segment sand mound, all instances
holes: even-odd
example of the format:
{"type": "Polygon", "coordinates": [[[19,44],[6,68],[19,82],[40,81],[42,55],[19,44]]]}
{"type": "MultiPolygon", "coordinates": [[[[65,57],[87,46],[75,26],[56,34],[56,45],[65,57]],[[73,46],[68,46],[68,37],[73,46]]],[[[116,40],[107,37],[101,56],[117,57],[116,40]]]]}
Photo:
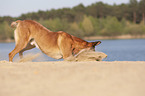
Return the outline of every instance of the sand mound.
{"type": "MultiPolygon", "coordinates": [[[[84,49],[84,50],[77,54],[78,55],[68,57],[68,58],[64,60],[69,61],[78,61],[76,62],[83,61],[101,61],[108,56],[104,53],[102,52],[89,51],[91,50],[84,49]]],[[[29,53],[30,54],[26,54],[22,59],[17,58],[13,61],[16,62],[29,62],[37,58],[37,57],[41,58],[44,58],[40,56],[42,53],[33,54],[29,53]]],[[[4,60],[2,63],[5,62],[4,60]]],[[[42,61],[43,59],[40,60],[42,61]]]]}
{"type": "Polygon", "coordinates": [[[90,51],[90,50],[85,49],[83,50],[76,55],[75,56],[71,56],[64,60],[69,61],[102,61],[105,57],[106,59],[107,55],[105,53],[101,52],[90,51]]]}
{"type": "Polygon", "coordinates": [[[1,63],[11,63],[5,60],[3,60],[1,61],[0,62],[1,63]]]}
{"type": "Polygon", "coordinates": [[[104,53],[102,52],[101,52],[87,51],[85,52],[83,52],[76,57],[76,61],[101,61],[108,56],[104,53]]]}
{"type": "Polygon", "coordinates": [[[21,59],[17,61],[19,62],[26,62],[31,61],[36,58],[40,56],[41,53],[36,53],[38,54],[28,54],[24,57],[21,59]]]}

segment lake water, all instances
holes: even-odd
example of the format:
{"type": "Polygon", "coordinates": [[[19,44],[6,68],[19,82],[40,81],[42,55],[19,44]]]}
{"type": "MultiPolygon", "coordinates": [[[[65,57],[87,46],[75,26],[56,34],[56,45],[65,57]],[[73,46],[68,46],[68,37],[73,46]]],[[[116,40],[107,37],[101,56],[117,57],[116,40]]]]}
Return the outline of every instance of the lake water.
{"type": "MultiPolygon", "coordinates": [[[[106,53],[108,56],[107,58],[102,61],[145,61],[145,39],[130,39],[128,40],[101,40],[102,43],[100,45],[96,46],[96,50],[99,51],[106,53]]],[[[7,60],[8,62],[8,53],[12,51],[14,49],[15,45],[15,43],[0,43],[0,60],[7,60]]],[[[33,60],[34,61],[59,61],[54,59],[53,59],[45,55],[46,54],[41,54],[38,58],[33,60]]],[[[35,48],[33,49],[32,49],[28,51],[24,52],[24,56],[27,56],[27,54],[32,54],[34,55],[38,53],[42,53],[41,52],[39,49],[35,48]]],[[[17,54],[14,59],[15,59],[19,58],[18,54],[17,54]]]]}

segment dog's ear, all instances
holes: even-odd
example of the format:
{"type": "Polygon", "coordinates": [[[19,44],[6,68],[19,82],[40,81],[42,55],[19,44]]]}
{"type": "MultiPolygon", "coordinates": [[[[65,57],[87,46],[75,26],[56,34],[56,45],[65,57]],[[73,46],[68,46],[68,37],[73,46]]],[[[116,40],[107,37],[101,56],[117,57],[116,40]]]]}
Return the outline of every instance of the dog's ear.
{"type": "Polygon", "coordinates": [[[100,44],[102,42],[100,41],[95,41],[97,42],[92,42],[92,46],[95,47],[95,46],[100,44]]]}

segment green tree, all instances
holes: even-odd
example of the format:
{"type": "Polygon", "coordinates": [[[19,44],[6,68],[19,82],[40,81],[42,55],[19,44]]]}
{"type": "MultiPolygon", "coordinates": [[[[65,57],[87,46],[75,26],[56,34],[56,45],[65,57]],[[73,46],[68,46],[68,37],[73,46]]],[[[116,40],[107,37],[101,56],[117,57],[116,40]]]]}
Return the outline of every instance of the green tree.
{"type": "Polygon", "coordinates": [[[140,0],[139,5],[139,10],[140,8],[139,12],[140,10],[142,14],[142,20],[144,23],[145,25],[145,0],[140,0]]]}
{"type": "Polygon", "coordinates": [[[138,8],[138,4],[137,0],[130,0],[130,4],[129,4],[131,11],[133,14],[133,22],[136,23],[136,15],[138,8]]]}
{"type": "Polygon", "coordinates": [[[71,10],[74,12],[75,16],[75,20],[76,22],[80,22],[83,18],[82,18],[84,15],[86,11],[84,10],[86,9],[84,5],[82,4],[80,4],[76,6],[71,10]]]}
{"type": "Polygon", "coordinates": [[[62,20],[58,18],[54,18],[56,19],[52,19],[42,20],[44,19],[39,20],[40,23],[47,28],[52,31],[63,31],[67,30],[68,26],[69,26],[67,21],[62,19],[62,20]]]}
{"type": "Polygon", "coordinates": [[[5,21],[3,24],[4,24],[4,31],[7,39],[12,39],[13,37],[13,31],[9,24],[7,24],[9,23],[5,21]]]}
{"type": "Polygon", "coordinates": [[[95,18],[91,16],[89,16],[90,21],[91,20],[94,30],[92,35],[102,35],[100,34],[101,28],[101,20],[99,18],[95,18]]]}
{"type": "Polygon", "coordinates": [[[4,24],[2,23],[0,23],[0,40],[2,40],[6,38],[5,35],[4,28],[4,24]]]}
{"type": "Polygon", "coordinates": [[[116,17],[108,17],[104,20],[103,24],[104,28],[101,30],[101,34],[105,36],[114,36],[121,35],[123,31],[124,28],[123,28],[122,24],[118,21],[116,17]]]}
{"type": "Polygon", "coordinates": [[[13,35],[13,31],[8,22],[7,21],[3,21],[5,22],[0,23],[0,40],[13,39],[14,38],[13,35]]]}
{"type": "Polygon", "coordinates": [[[78,37],[83,37],[85,35],[83,31],[80,29],[79,25],[75,22],[71,23],[70,24],[69,29],[66,31],[70,34],[78,37]]]}
{"type": "Polygon", "coordinates": [[[90,17],[84,16],[84,18],[81,25],[82,25],[82,28],[86,35],[89,36],[93,34],[94,30],[93,24],[92,23],[90,19],[88,18],[90,17]]]}

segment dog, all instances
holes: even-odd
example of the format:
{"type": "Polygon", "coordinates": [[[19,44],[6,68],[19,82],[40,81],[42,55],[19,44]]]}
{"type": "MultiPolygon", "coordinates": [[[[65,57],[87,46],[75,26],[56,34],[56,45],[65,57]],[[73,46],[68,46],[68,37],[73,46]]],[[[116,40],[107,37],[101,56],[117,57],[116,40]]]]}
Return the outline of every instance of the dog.
{"type": "Polygon", "coordinates": [[[84,50],[95,50],[95,46],[100,44],[102,42],[100,41],[92,42],[88,42],[77,37],[71,35],[67,33],[62,31],[54,32],[51,31],[43,26],[39,23],[35,21],[31,20],[26,20],[20,21],[22,20],[18,20],[16,21],[11,23],[11,27],[17,28],[14,31],[15,44],[15,48],[9,54],[9,61],[12,62],[14,57],[18,52],[21,59],[23,56],[23,52],[30,49],[37,47],[38,48],[44,53],[48,56],[53,58],[55,59],[59,59],[63,58],[65,60],[69,60],[71,59],[80,53],[84,50]]]}

